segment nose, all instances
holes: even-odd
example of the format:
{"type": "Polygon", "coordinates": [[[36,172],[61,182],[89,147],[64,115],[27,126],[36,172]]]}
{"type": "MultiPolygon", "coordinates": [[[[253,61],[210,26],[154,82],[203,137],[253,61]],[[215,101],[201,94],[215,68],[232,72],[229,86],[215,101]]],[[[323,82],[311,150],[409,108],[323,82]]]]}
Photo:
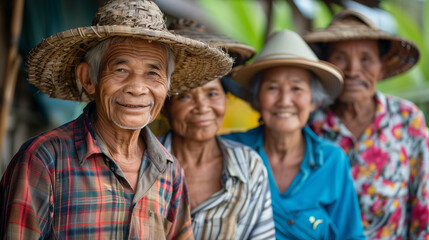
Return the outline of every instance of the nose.
{"type": "Polygon", "coordinates": [[[287,106],[291,105],[292,101],[292,94],[290,90],[287,90],[285,89],[281,91],[279,96],[278,103],[281,106],[287,106]]]}
{"type": "Polygon", "coordinates": [[[195,108],[198,112],[203,113],[207,111],[208,111],[209,107],[208,101],[207,98],[206,98],[202,96],[197,96],[199,97],[195,98],[195,108]]]}
{"type": "Polygon", "coordinates": [[[144,77],[138,74],[134,74],[130,75],[125,87],[124,90],[127,94],[130,94],[134,96],[138,96],[143,95],[148,93],[149,91],[147,84],[147,82],[144,78],[144,77]]]}
{"type": "Polygon", "coordinates": [[[344,70],[344,72],[345,76],[350,77],[356,77],[361,71],[361,63],[359,59],[357,58],[350,58],[350,59],[347,64],[344,70]]]}

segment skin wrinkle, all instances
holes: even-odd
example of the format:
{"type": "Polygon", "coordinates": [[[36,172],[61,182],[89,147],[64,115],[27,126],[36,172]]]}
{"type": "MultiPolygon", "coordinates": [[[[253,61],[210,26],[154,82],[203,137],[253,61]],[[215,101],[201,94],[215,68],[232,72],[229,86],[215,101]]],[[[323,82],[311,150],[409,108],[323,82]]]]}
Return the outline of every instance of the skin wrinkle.
{"type": "Polygon", "coordinates": [[[205,201],[222,188],[221,180],[221,176],[223,168],[223,155],[215,137],[223,122],[226,108],[226,96],[219,79],[215,79],[202,86],[178,95],[172,96],[165,106],[164,111],[170,123],[173,132],[172,143],[172,152],[178,159],[185,172],[190,198],[191,208],[194,208],[205,201]]]}
{"type": "Polygon", "coordinates": [[[168,91],[167,74],[167,56],[165,48],[155,43],[149,43],[145,40],[134,39],[118,44],[112,44],[107,50],[102,61],[102,70],[98,83],[94,85],[89,76],[89,64],[81,63],[76,70],[83,87],[88,93],[93,95],[96,102],[97,114],[93,124],[95,130],[106,146],[109,152],[122,169],[130,185],[134,190],[137,183],[141,160],[145,147],[144,141],[139,137],[141,129],[153,120],[152,116],[158,116],[168,91]]]}
{"type": "Polygon", "coordinates": [[[344,73],[344,88],[332,108],[335,113],[341,120],[356,138],[359,138],[365,130],[373,121],[375,114],[376,103],[374,98],[376,90],[376,83],[381,80],[383,75],[383,67],[378,48],[378,42],[375,40],[350,40],[348,41],[335,42],[329,45],[328,52],[328,61],[340,68],[344,73]]]}
{"type": "Polygon", "coordinates": [[[278,190],[282,193],[286,191],[298,172],[304,155],[305,145],[302,129],[305,126],[310,114],[317,107],[312,101],[312,94],[310,86],[310,71],[297,67],[276,67],[265,71],[263,73],[258,95],[260,106],[260,113],[264,122],[264,135],[265,135],[263,147],[267,155],[275,180],[278,190]]]}

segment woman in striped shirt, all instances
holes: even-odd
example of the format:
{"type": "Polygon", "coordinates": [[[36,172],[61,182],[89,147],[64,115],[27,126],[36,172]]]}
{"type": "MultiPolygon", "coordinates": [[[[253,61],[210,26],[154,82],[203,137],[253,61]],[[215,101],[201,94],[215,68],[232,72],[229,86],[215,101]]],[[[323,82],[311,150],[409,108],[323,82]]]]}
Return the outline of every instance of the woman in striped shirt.
{"type": "MultiPolygon", "coordinates": [[[[195,239],[274,239],[274,228],[267,172],[259,155],[252,149],[239,143],[224,139],[216,135],[222,124],[226,106],[226,95],[220,79],[218,78],[210,82],[187,92],[174,95],[167,100],[162,111],[171,124],[171,131],[160,137],[160,140],[168,150],[176,156],[184,170],[190,198],[192,225],[195,239]]],[[[180,20],[174,23],[175,32],[199,40],[216,40],[218,45],[232,51],[246,60],[252,56],[254,52],[252,48],[221,36],[203,32],[204,28],[194,21],[180,20]],[[230,43],[234,43],[235,48],[228,48],[230,43]],[[239,51],[243,51],[245,55],[240,55],[239,51]]],[[[225,77],[224,81],[229,81],[225,77]]]]}

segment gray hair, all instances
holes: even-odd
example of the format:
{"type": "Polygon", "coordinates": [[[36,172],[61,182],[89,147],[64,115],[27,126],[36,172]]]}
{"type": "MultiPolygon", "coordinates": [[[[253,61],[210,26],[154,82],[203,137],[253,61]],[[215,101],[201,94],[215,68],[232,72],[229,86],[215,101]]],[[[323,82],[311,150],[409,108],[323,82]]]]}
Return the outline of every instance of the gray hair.
{"type": "MultiPolygon", "coordinates": [[[[110,46],[115,43],[122,42],[130,37],[122,37],[118,36],[116,37],[112,37],[102,41],[90,49],[86,54],[84,58],[86,63],[88,63],[89,67],[89,75],[91,80],[95,85],[98,83],[98,79],[102,69],[100,66],[103,55],[110,46]]],[[[157,43],[166,49],[167,55],[167,70],[168,90],[170,87],[170,82],[171,76],[175,68],[175,58],[174,53],[170,46],[166,44],[162,43],[157,43]]]]}
{"type": "MultiPolygon", "coordinates": [[[[309,71],[310,75],[310,90],[312,94],[312,103],[317,105],[322,108],[327,106],[333,103],[333,99],[328,95],[321,82],[318,76],[311,71],[309,71]]],[[[264,70],[255,74],[251,80],[250,95],[250,99],[249,101],[251,105],[255,110],[260,111],[260,104],[259,100],[258,95],[260,88],[264,71],[264,70]]]]}

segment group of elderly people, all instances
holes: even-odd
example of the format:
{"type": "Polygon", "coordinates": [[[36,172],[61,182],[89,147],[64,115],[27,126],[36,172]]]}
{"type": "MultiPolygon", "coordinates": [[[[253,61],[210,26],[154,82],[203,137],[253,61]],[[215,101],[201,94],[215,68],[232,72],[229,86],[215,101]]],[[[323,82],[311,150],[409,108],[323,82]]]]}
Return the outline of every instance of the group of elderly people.
{"type": "Polygon", "coordinates": [[[95,15],[92,26],[65,31],[44,40],[29,54],[26,64],[29,82],[53,98],[89,102],[80,117],[53,130],[41,134],[25,142],[9,164],[0,184],[0,236],[5,239],[334,239],[427,239],[429,235],[429,137],[423,114],[413,103],[375,91],[377,82],[406,71],[418,62],[419,52],[414,42],[382,32],[367,18],[353,11],[344,10],[337,14],[326,29],[314,31],[302,37],[293,31],[285,30],[273,33],[250,65],[244,64],[256,53],[253,48],[224,36],[208,32],[202,25],[192,20],[177,20],[167,29],[162,12],[151,0],[112,0],[101,7],[95,15]],[[218,136],[225,113],[227,91],[246,100],[260,115],[260,126],[250,130],[218,136]],[[160,113],[168,119],[169,131],[158,138],[147,127],[160,113]]]}

